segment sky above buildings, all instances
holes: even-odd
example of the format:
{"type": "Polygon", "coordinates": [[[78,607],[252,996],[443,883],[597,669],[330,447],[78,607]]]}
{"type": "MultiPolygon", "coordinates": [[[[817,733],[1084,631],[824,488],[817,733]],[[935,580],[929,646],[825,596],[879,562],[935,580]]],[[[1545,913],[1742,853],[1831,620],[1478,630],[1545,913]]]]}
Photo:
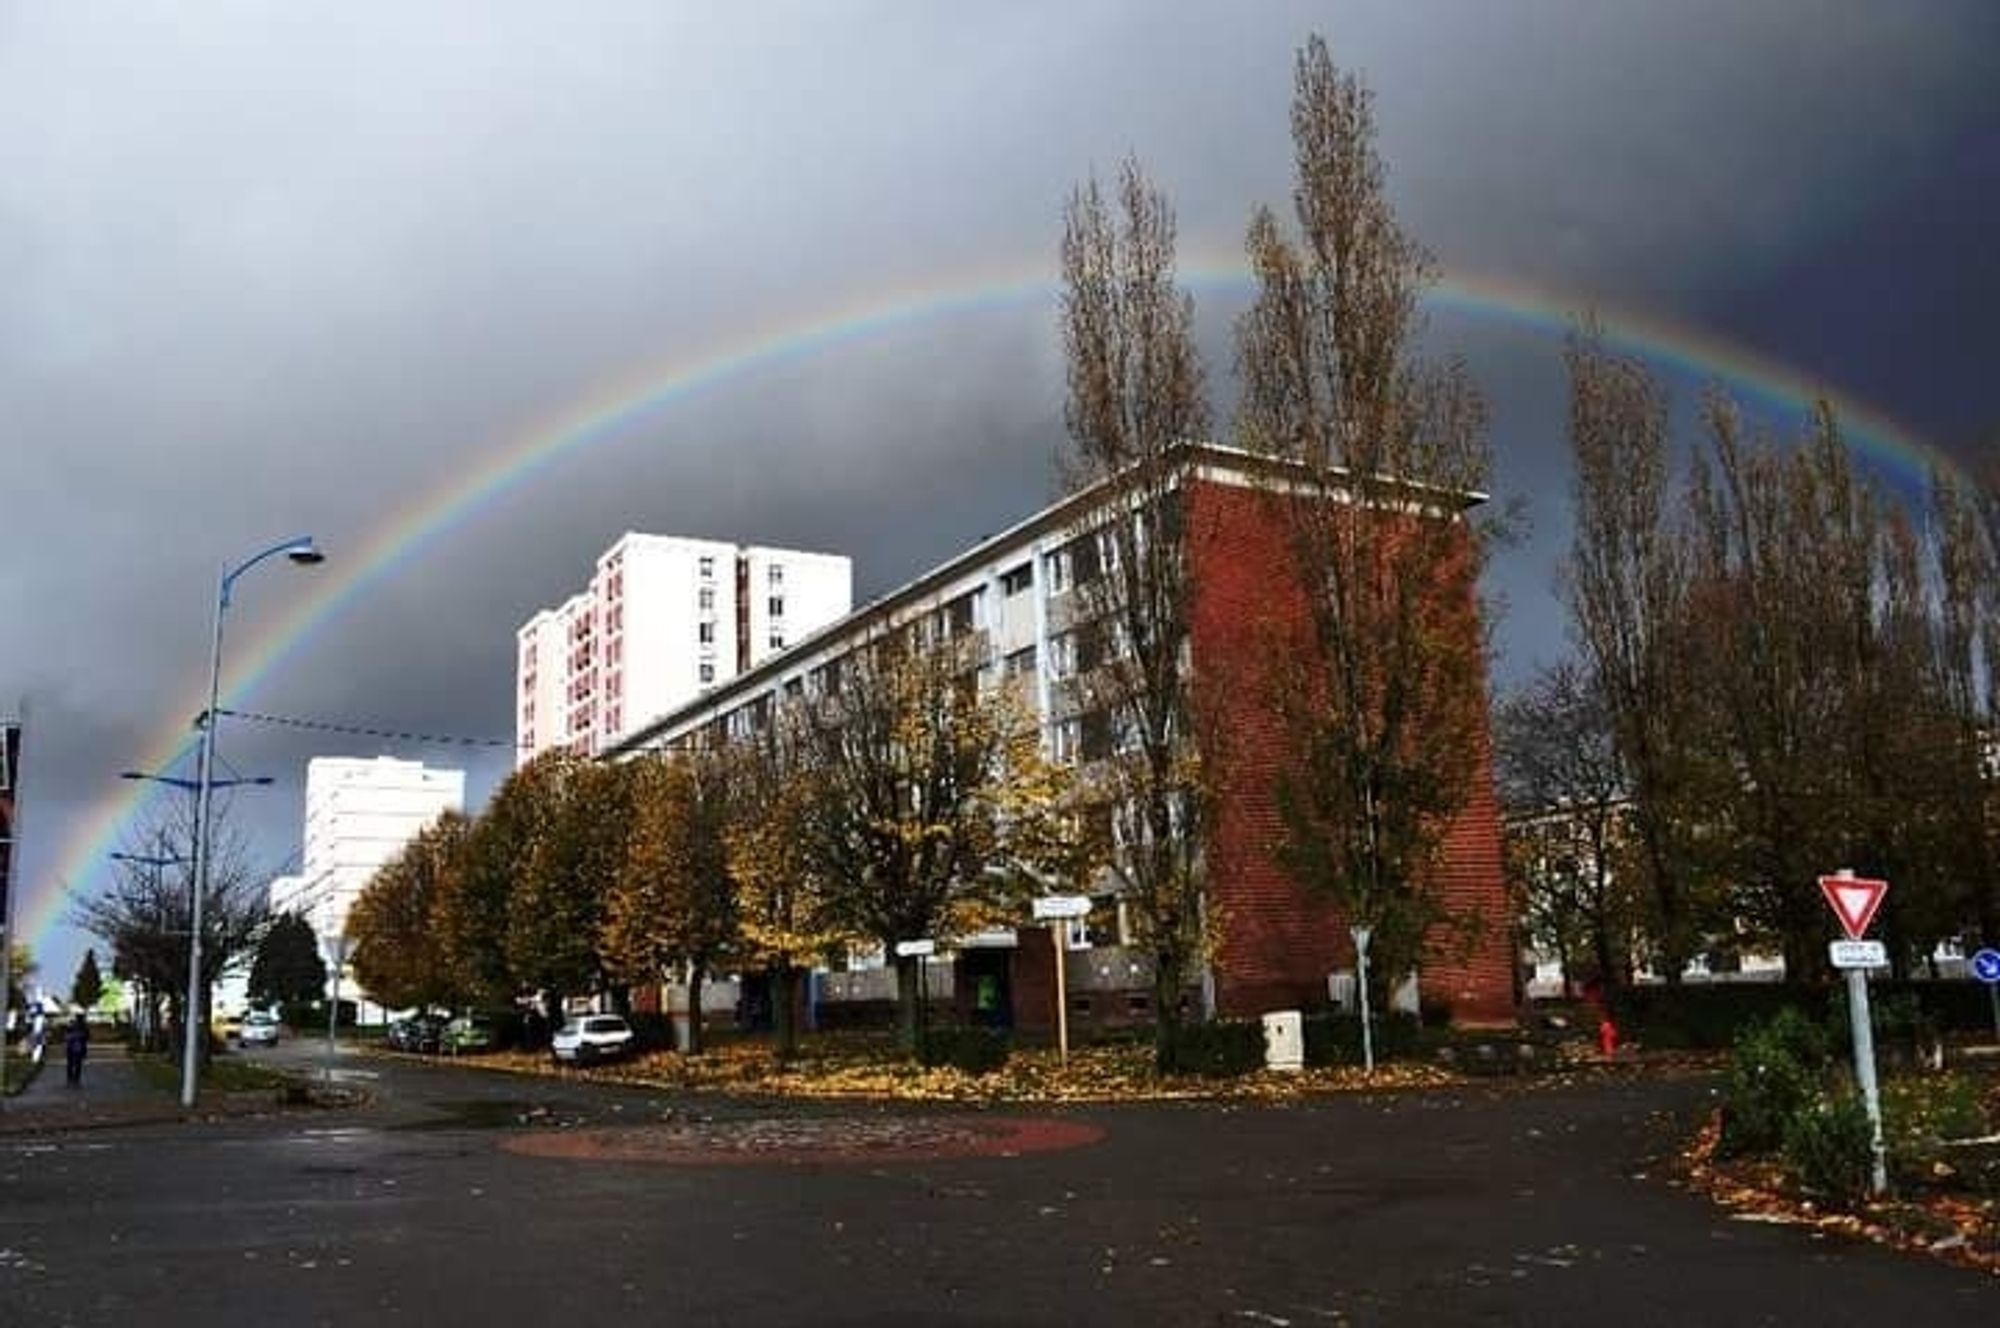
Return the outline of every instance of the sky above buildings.
{"type": "Polygon", "coordinates": [[[1229,320],[1245,301],[1240,242],[1250,207],[1289,196],[1287,120],[1293,52],[1315,29],[1373,85],[1395,199],[1446,275],[1432,307],[1432,349],[1465,355],[1491,399],[1498,496],[1523,502],[1529,532],[1494,567],[1503,680],[1563,653],[1564,621],[1550,587],[1566,536],[1562,316],[1594,307],[1670,372],[1684,424],[1709,374],[1766,407],[1807,385],[1832,391],[1872,427],[1858,442],[1894,475],[1925,445],[1963,456],[1999,432],[2000,10],[1985,1],[1592,3],[928,4],[593,5],[16,6],[0,14],[0,426],[6,458],[0,693],[30,705],[18,922],[62,986],[87,940],[64,924],[66,892],[95,890],[145,796],[117,772],[174,760],[201,705],[216,571],[285,535],[313,533],[330,557],[321,568],[261,567],[242,582],[227,624],[228,703],[242,710],[430,738],[384,738],[233,720],[222,733],[231,769],[277,779],[234,806],[274,871],[297,851],[304,763],[311,755],[388,753],[467,767],[475,802],[511,762],[511,741],[514,626],[584,583],[595,554],[629,528],[848,553],[865,599],[1041,505],[1063,437],[1053,281],[1062,204],[1073,183],[1135,151],[1175,201],[1219,420],[1233,400],[1229,320]]]}

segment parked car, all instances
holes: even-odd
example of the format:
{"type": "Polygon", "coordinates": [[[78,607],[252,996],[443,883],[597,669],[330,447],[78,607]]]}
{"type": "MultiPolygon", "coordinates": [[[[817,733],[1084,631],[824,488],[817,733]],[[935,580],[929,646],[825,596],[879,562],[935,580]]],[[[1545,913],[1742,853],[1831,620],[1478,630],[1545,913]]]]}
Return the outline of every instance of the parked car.
{"type": "Polygon", "coordinates": [[[390,1025],[386,1037],[389,1046],[397,1050],[433,1054],[440,1052],[445,1021],[435,1015],[421,1014],[396,1021],[390,1025]]]}
{"type": "Polygon", "coordinates": [[[623,1017],[615,1015],[589,1015],[570,1019],[553,1036],[550,1046],[551,1056],[556,1062],[590,1063],[622,1056],[633,1049],[634,1031],[623,1017]]]}
{"type": "Polygon", "coordinates": [[[238,1032],[238,1037],[241,1045],[247,1047],[254,1045],[275,1045],[280,1039],[281,1022],[275,1015],[259,1012],[251,1012],[242,1019],[238,1032]]]}
{"type": "Polygon", "coordinates": [[[498,1043],[497,1030],[492,1020],[485,1015],[462,1015],[451,1020],[444,1028],[441,1035],[442,1050],[450,1054],[491,1051],[498,1043]]]}

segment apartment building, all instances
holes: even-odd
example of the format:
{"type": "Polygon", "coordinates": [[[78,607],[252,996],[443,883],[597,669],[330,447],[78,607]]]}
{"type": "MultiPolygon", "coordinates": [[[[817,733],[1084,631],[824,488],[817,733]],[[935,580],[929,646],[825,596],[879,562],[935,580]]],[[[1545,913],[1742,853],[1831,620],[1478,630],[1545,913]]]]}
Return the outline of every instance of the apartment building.
{"type": "Polygon", "coordinates": [[[555,608],[539,611],[517,630],[517,765],[553,747],[591,756],[615,747],[628,736],[763,662],[850,611],[852,604],[851,560],[838,555],[628,532],[598,558],[589,587],[555,608]]]}
{"type": "Polygon", "coordinates": [[[294,877],[281,877],[271,885],[274,908],[283,896],[288,911],[303,911],[321,938],[343,936],[350,910],[377,870],[445,811],[461,811],[464,803],[464,771],[428,767],[420,762],[382,756],[373,758],[312,758],[307,769],[302,870],[294,877]]]}
{"type": "MultiPolygon", "coordinates": [[[[1345,918],[1325,902],[1308,897],[1282,872],[1269,852],[1280,820],[1276,805],[1276,718],[1260,678],[1261,652],[1304,619],[1285,538],[1262,503],[1258,459],[1232,448],[1189,446],[1175,481],[1192,590],[1189,680],[1199,703],[1232,734],[1229,775],[1218,790],[1213,838],[1205,845],[1211,902],[1225,920],[1205,988],[1210,1005],[1225,1016],[1327,1002],[1330,977],[1355,963],[1345,918]]],[[[1057,759],[1084,764],[1109,754],[1118,737],[1086,709],[1072,680],[1079,666],[1083,603],[1077,586],[1106,556],[1097,533],[1124,497],[1121,487],[1105,482],[1064,499],[773,656],[755,662],[706,692],[599,749],[614,757],[649,748],[741,738],[787,701],[833,684],[841,658],[882,631],[919,627],[932,637],[973,635],[983,653],[985,677],[1017,679],[1038,706],[1047,750],[1057,759]]],[[[1418,979],[1424,995],[1447,1002],[1461,1019],[1509,1019],[1514,1003],[1512,924],[1503,880],[1498,816],[1489,769],[1449,833],[1437,885],[1450,913],[1479,923],[1418,979]]],[[[1048,985],[1046,944],[1017,946],[1009,971],[1023,1023],[1046,1018],[1047,1002],[1019,995],[1048,985]]],[[[1104,940],[1122,944],[1126,931],[1115,890],[1104,885],[1104,940]]],[[[978,938],[981,967],[1019,938],[1010,932],[978,938]]],[[[1464,595],[1468,630],[1478,630],[1469,584],[1443,592],[1464,595]]],[[[1072,949],[1093,943],[1078,928],[1072,949]]]]}

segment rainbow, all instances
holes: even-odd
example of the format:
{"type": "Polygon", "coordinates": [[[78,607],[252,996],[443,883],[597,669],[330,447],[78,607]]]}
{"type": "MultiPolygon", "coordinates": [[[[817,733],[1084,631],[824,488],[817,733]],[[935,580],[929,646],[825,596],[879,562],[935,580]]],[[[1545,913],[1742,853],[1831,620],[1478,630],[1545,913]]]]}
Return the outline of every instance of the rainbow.
{"type": "MultiPolygon", "coordinates": [[[[644,365],[608,383],[582,401],[527,428],[475,472],[421,498],[383,524],[359,549],[329,549],[334,575],[233,658],[222,704],[242,706],[261,684],[354,603],[415,559],[570,457],[617,437],[685,401],[753,373],[913,325],[982,311],[1053,304],[1057,285],[1046,261],[1021,261],[1008,268],[906,285],[742,333],[704,356],[644,365]]],[[[1795,415],[1823,396],[1838,410],[1851,447],[1901,482],[1920,487],[1945,457],[1889,415],[1764,355],[1705,332],[1637,312],[1596,307],[1607,344],[1677,373],[1722,381],[1754,403],[1795,415]]],[[[23,892],[20,934],[34,945],[60,920],[68,883],[86,883],[102,870],[148,794],[143,787],[93,813],[68,837],[50,877],[23,892]]],[[[1495,277],[1455,271],[1446,273],[1427,298],[1430,310],[1496,320],[1556,338],[1567,334],[1583,303],[1495,277]]],[[[1246,294],[1249,275],[1240,255],[1213,244],[1196,249],[1182,265],[1182,281],[1196,291],[1246,294]]],[[[179,728],[161,734],[137,765],[163,770],[191,753],[193,736],[179,728]]],[[[189,698],[171,713],[194,714],[202,707],[191,679],[189,698]]]]}

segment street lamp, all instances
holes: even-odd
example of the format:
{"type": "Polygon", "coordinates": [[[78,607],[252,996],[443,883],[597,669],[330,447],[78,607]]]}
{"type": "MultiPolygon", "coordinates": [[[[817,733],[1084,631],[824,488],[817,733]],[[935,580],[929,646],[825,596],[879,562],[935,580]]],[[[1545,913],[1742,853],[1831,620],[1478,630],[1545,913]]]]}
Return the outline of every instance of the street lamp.
{"type": "Polygon", "coordinates": [[[209,869],[209,830],[215,738],[218,716],[224,618],[235,582],[259,563],[279,554],[298,565],[313,565],[325,560],[310,534],[277,542],[233,567],[226,567],[220,578],[214,610],[209,698],[201,719],[201,741],[196,788],[197,801],[193,869],[194,889],[189,950],[188,1020],[185,1032],[181,1105],[186,1110],[195,1104],[200,1061],[194,1032],[203,1027],[201,965],[202,911],[209,869]]]}

